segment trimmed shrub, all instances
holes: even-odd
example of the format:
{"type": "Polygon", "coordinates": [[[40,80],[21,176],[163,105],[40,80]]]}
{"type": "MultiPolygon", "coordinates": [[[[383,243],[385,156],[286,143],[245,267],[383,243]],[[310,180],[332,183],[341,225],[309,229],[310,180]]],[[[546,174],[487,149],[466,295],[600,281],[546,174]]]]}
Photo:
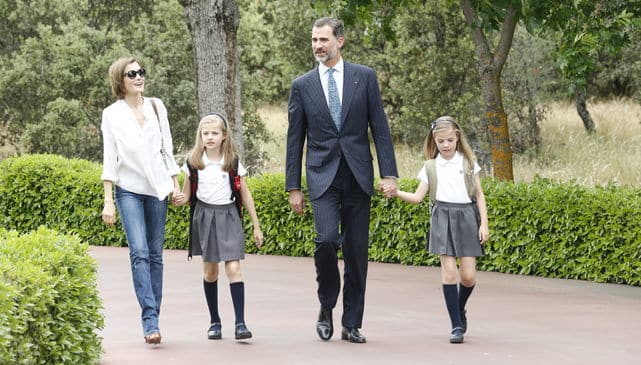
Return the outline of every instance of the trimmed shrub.
{"type": "Polygon", "coordinates": [[[104,327],[104,318],[100,311],[101,305],[96,286],[96,262],[87,254],[88,246],[80,242],[77,237],[61,235],[42,227],[36,231],[21,235],[14,231],[0,230],[0,364],[84,364],[97,363],[102,352],[101,341],[96,331],[104,327]]]}
{"type": "Polygon", "coordinates": [[[25,232],[32,231],[43,225],[65,234],[77,234],[82,241],[95,245],[125,246],[126,242],[121,230],[105,229],[101,221],[103,197],[103,188],[100,179],[102,165],[79,159],[68,159],[55,155],[35,154],[6,159],[0,162],[0,227],[25,232]]]}
{"type": "MultiPolygon", "coordinates": [[[[603,187],[587,187],[572,183],[559,183],[538,179],[527,185],[483,179],[488,209],[491,239],[486,248],[486,256],[478,260],[480,270],[617,283],[641,286],[641,226],[638,218],[641,214],[641,190],[611,186],[603,187]]],[[[102,200],[102,184],[99,180],[101,165],[49,155],[31,155],[0,161],[0,224],[24,232],[42,225],[67,233],[75,233],[84,241],[94,245],[125,246],[126,241],[118,220],[116,228],[106,227],[101,220],[102,200]]],[[[267,174],[248,178],[265,238],[265,245],[258,250],[253,244],[250,218],[245,214],[247,252],[297,256],[312,256],[314,251],[314,229],[310,204],[303,215],[294,214],[289,207],[283,174],[267,174]]],[[[396,200],[389,201],[379,194],[372,197],[369,258],[374,261],[419,265],[439,265],[439,258],[425,251],[426,237],[429,228],[429,207],[427,200],[415,206],[396,200]]],[[[188,207],[169,206],[165,248],[186,249],[188,245],[188,207]]],[[[418,183],[413,179],[399,179],[402,190],[413,191],[418,183]]]]}
{"type": "Polygon", "coordinates": [[[571,183],[561,184],[544,179],[536,179],[532,184],[501,183],[491,180],[484,180],[492,235],[486,257],[480,260],[480,269],[501,272],[626,284],[641,286],[641,226],[639,222],[641,211],[641,190],[611,186],[601,187],[587,187],[571,183]]]}

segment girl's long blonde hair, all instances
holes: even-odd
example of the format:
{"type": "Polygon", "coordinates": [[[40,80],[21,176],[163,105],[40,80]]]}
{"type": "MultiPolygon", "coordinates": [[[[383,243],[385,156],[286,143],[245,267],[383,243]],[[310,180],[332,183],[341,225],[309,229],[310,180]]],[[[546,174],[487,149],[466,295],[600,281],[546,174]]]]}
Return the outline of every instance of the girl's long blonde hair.
{"type": "Polygon", "coordinates": [[[205,168],[203,161],[202,156],[205,151],[205,146],[201,134],[203,126],[208,123],[217,123],[220,127],[224,137],[224,139],[220,148],[223,156],[224,161],[223,170],[228,172],[234,168],[234,159],[236,158],[236,154],[231,134],[226,121],[223,116],[217,113],[213,113],[207,115],[200,120],[196,133],[195,144],[189,154],[188,161],[189,165],[198,169],[201,170],[205,168]]]}
{"type": "Polygon", "coordinates": [[[441,116],[431,123],[430,130],[424,142],[424,153],[426,159],[435,159],[439,152],[434,138],[434,134],[450,130],[454,130],[458,139],[456,150],[462,153],[471,165],[476,161],[475,155],[464,134],[453,117],[449,116],[441,116]]]}

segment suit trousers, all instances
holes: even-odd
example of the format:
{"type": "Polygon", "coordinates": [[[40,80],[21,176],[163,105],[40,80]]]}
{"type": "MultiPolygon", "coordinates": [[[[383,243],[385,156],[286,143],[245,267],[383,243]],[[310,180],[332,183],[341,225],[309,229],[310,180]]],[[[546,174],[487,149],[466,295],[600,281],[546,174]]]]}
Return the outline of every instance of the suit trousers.
{"type": "Polygon", "coordinates": [[[344,265],[343,307],[342,326],[353,328],[360,328],[362,324],[368,264],[368,250],[370,207],[371,197],[362,190],[346,162],[344,158],[342,158],[335,177],[326,192],[318,198],[311,201],[313,210],[316,235],[315,242],[316,246],[314,256],[318,286],[318,296],[321,306],[321,310],[330,310],[335,307],[340,290],[340,274],[338,266],[337,251],[342,248],[344,265]]]}

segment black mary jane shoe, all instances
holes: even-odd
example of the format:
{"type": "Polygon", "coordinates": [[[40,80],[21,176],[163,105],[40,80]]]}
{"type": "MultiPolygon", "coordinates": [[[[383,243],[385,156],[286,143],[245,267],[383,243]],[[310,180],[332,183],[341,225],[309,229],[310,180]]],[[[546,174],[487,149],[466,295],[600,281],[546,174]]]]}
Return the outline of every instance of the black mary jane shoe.
{"type": "Polygon", "coordinates": [[[333,332],[333,325],[332,312],[331,310],[325,311],[321,310],[319,314],[318,320],[316,324],[316,330],[318,335],[322,340],[327,341],[332,338],[333,332]]]}
{"type": "Polygon", "coordinates": [[[452,331],[450,336],[449,339],[450,343],[463,343],[464,341],[464,332],[462,327],[455,327],[452,331]]]}
{"type": "Polygon", "coordinates": [[[238,340],[248,339],[252,337],[252,333],[248,330],[245,324],[246,323],[240,323],[236,324],[235,331],[235,339],[238,340]]]}
{"type": "Polygon", "coordinates": [[[212,323],[208,330],[207,335],[208,335],[208,339],[213,340],[217,340],[222,338],[221,323],[217,322],[216,323],[212,323]]]}
{"type": "Polygon", "coordinates": [[[366,338],[360,332],[358,328],[351,328],[343,327],[341,336],[342,340],[345,340],[354,343],[366,343],[366,338]]]}

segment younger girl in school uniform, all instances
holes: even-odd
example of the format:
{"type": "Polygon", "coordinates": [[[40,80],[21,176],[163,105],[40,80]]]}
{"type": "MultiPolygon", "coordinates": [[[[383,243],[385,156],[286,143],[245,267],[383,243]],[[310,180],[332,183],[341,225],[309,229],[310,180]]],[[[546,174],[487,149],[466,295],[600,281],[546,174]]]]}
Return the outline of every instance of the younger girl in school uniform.
{"type": "Polygon", "coordinates": [[[190,251],[195,255],[202,255],[204,267],[204,291],[210,315],[208,339],[222,339],[222,327],[218,309],[218,288],[219,262],[224,261],[235,312],[235,336],[236,340],[252,338],[252,334],[247,328],[244,319],[244,284],[240,268],[240,260],[244,258],[244,235],[241,217],[233,198],[229,174],[237,174],[240,179],[240,197],[251,218],[255,243],[259,248],[263,242],[263,234],[259,224],[253,199],[245,180],[246,169],[237,159],[227,122],[223,116],[217,113],[213,113],[204,117],[199,123],[195,144],[183,169],[190,175],[188,164],[197,175],[196,199],[192,200],[192,189],[188,179],[184,183],[182,193],[174,197],[175,203],[180,206],[191,200],[193,212],[190,227],[190,251]]]}
{"type": "Polygon", "coordinates": [[[476,257],[484,255],[483,245],[489,237],[486,203],[478,174],[480,170],[472,150],[456,121],[451,116],[443,116],[434,121],[424,143],[424,151],[427,161],[418,174],[419,184],[414,193],[399,191],[384,191],[389,196],[395,196],[404,201],[415,204],[420,203],[429,191],[433,201],[430,226],[428,251],[440,256],[443,292],[452,327],[449,339],[451,343],[462,343],[467,329],[467,321],[465,307],[475,285],[476,257]],[[461,261],[457,269],[457,257],[461,261]]]}

